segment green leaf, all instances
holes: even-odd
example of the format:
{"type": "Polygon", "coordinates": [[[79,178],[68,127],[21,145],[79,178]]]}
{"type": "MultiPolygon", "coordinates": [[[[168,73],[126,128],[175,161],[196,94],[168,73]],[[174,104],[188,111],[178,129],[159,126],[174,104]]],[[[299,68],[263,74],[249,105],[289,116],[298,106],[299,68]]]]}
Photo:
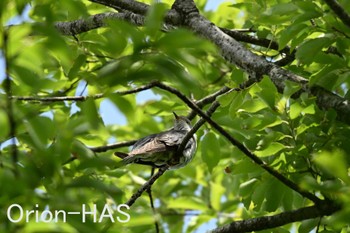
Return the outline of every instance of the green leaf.
{"type": "Polygon", "coordinates": [[[259,182],[259,180],[255,178],[254,178],[252,179],[251,179],[247,181],[240,184],[239,189],[239,193],[241,196],[245,196],[250,195],[256,186],[259,182]]]}
{"type": "Polygon", "coordinates": [[[54,127],[53,123],[51,119],[46,117],[38,116],[27,121],[25,125],[28,132],[30,136],[30,138],[35,147],[42,149],[46,148],[50,139],[52,140],[55,133],[54,127]]]}
{"type": "MultiPolygon", "coordinates": [[[[129,228],[128,230],[134,229],[132,228],[134,227],[147,226],[147,229],[150,229],[151,226],[149,226],[154,224],[154,216],[150,215],[145,215],[135,214],[133,215],[132,215],[129,222],[125,223],[125,225],[129,228]]],[[[118,231],[122,230],[120,229],[122,228],[118,227],[118,231]]],[[[132,231],[135,232],[137,231],[132,231]]],[[[117,225],[116,223],[115,225],[117,225]]]]}
{"type": "Polygon", "coordinates": [[[279,4],[273,5],[271,8],[270,7],[266,13],[266,14],[273,15],[282,15],[294,13],[297,9],[297,8],[294,3],[281,3],[279,4]]]}
{"type": "Polygon", "coordinates": [[[277,89],[275,85],[272,83],[271,79],[265,76],[258,84],[258,85],[261,89],[261,91],[255,93],[262,101],[268,105],[270,109],[274,109],[275,108],[276,100],[277,89]]]}
{"type": "Polygon", "coordinates": [[[220,206],[221,208],[222,197],[226,190],[226,188],[222,186],[223,173],[221,173],[221,175],[216,176],[214,181],[210,182],[210,202],[212,206],[216,211],[220,211],[221,210],[220,206]]]}
{"type": "Polygon", "coordinates": [[[297,13],[298,9],[293,3],[281,3],[279,4],[273,5],[272,7],[267,9],[257,20],[260,23],[270,24],[274,24],[283,23],[291,20],[289,16],[294,15],[297,13]]]}
{"type": "Polygon", "coordinates": [[[319,220],[317,219],[312,219],[310,220],[306,220],[302,222],[298,229],[298,232],[301,233],[308,233],[312,231],[319,224],[319,220]]]}
{"type": "Polygon", "coordinates": [[[259,166],[247,159],[244,159],[236,163],[235,164],[232,170],[232,174],[237,175],[242,174],[246,174],[258,172],[261,172],[261,170],[259,167],[259,166]]]}
{"type": "Polygon", "coordinates": [[[169,200],[167,204],[167,208],[174,209],[196,210],[206,211],[208,209],[205,203],[199,198],[192,196],[188,196],[190,197],[177,197],[179,198],[169,200]]]}
{"type": "Polygon", "coordinates": [[[38,78],[39,78],[37,74],[31,70],[25,67],[20,66],[16,64],[12,64],[11,67],[11,72],[14,78],[19,81],[20,84],[30,86],[33,88],[34,92],[40,90],[41,84],[42,83],[38,82],[38,78]]]}
{"type": "Polygon", "coordinates": [[[147,12],[146,21],[146,30],[150,35],[154,35],[155,33],[159,33],[162,27],[163,23],[163,18],[168,6],[166,4],[162,3],[155,3],[154,5],[153,3],[147,12]]]}
{"type": "Polygon", "coordinates": [[[302,24],[293,24],[291,25],[281,32],[280,37],[278,42],[279,44],[279,50],[283,49],[288,43],[291,40],[297,36],[295,35],[297,35],[307,27],[307,26],[308,25],[300,23],[302,24]]]}
{"type": "Polygon", "coordinates": [[[242,92],[232,92],[233,94],[228,96],[231,98],[232,98],[232,100],[229,109],[230,116],[234,119],[237,113],[239,108],[242,106],[246,93],[244,91],[242,92]]]}
{"type": "Polygon", "coordinates": [[[8,134],[10,129],[8,117],[6,112],[1,109],[0,112],[0,129],[1,127],[0,134],[0,140],[2,141],[9,136],[8,134]]]}
{"type": "Polygon", "coordinates": [[[238,112],[242,112],[255,113],[261,110],[266,108],[267,106],[266,104],[258,99],[251,99],[244,101],[242,105],[240,107],[242,108],[238,109],[238,112]]]}
{"type": "Polygon", "coordinates": [[[350,182],[350,178],[348,174],[348,164],[345,156],[343,152],[338,150],[335,150],[331,152],[329,151],[322,151],[318,153],[314,156],[314,161],[326,172],[331,175],[339,178],[344,182],[346,182],[349,186],[350,182]]]}
{"type": "Polygon", "coordinates": [[[260,157],[271,156],[271,155],[275,155],[282,150],[285,149],[285,145],[282,144],[278,142],[273,142],[265,149],[260,151],[256,151],[255,154],[260,157]]]}
{"type": "Polygon", "coordinates": [[[69,70],[68,77],[71,79],[76,78],[78,77],[76,77],[80,69],[86,62],[86,55],[82,54],[80,54],[75,60],[73,65],[71,69],[69,70]]]}
{"type": "Polygon", "coordinates": [[[266,192],[269,187],[266,182],[262,182],[254,188],[252,195],[252,199],[253,203],[257,206],[255,208],[259,211],[261,209],[264,199],[265,201],[266,196],[266,192]]]}
{"type": "Polygon", "coordinates": [[[289,113],[291,119],[295,119],[300,116],[301,111],[302,113],[303,108],[300,104],[299,102],[296,102],[294,103],[290,106],[289,113]]]}
{"type": "Polygon", "coordinates": [[[270,187],[266,189],[265,198],[266,196],[266,206],[265,204],[266,210],[271,212],[276,211],[284,197],[284,193],[286,189],[286,186],[276,179],[273,179],[275,178],[269,180],[267,185],[270,187]]]}
{"type": "Polygon", "coordinates": [[[136,117],[135,112],[135,97],[133,96],[121,96],[117,94],[112,94],[107,97],[116,105],[116,107],[122,112],[123,112],[129,121],[132,122],[136,119],[133,119],[136,117]]]}
{"type": "Polygon", "coordinates": [[[303,43],[298,49],[296,54],[296,58],[301,62],[305,64],[310,64],[314,61],[315,57],[318,53],[322,51],[323,48],[327,48],[329,46],[333,43],[333,39],[326,37],[320,37],[322,38],[317,38],[309,40],[303,43]]]}
{"type": "Polygon", "coordinates": [[[288,98],[298,91],[299,89],[300,91],[301,86],[298,84],[294,82],[292,82],[288,80],[287,80],[283,83],[285,83],[285,87],[283,91],[283,95],[288,98]]]}
{"type": "Polygon", "coordinates": [[[211,132],[208,132],[204,137],[201,143],[201,152],[203,161],[205,162],[210,172],[212,172],[213,168],[217,165],[220,160],[220,145],[218,139],[217,139],[215,134],[211,132]]]}
{"type": "Polygon", "coordinates": [[[72,180],[67,186],[67,187],[72,188],[93,188],[99,191],[105,192],[113,196],[114,195],[120,195],[124,193],[118,188],[114,185],[112,185],[108,186],[100,180],[94,179],[87,176],[81,176],[72,180]]]}
{"type": "Polygon", "coordinates": [[[246,79],[246,77],[243,71],[239,69],[235,69],[237,68],[233,69],[231,74],[231,78],[232,82],[236,85],[233,87],[239,87],[239,85],[243,83],[246,79]]]}
{"type": "Polygon", "coordinates": [[[99,115],[97,111],[97,108],[95,104],[95,100],[92,98],[88,98],[82,105],[82,111],[85,117],[85,118],[89,124],[93,129],[97,129],[99,125],[100,120],[99,115]]]}

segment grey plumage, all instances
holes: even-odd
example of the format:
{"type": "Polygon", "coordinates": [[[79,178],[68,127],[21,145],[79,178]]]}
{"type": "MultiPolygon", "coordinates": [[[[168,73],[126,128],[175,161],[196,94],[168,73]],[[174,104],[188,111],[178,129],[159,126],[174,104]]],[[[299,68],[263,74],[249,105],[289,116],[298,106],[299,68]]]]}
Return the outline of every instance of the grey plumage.
{"type": "Polygon", "coordinates": [[[176,169],[184,166],[190,162],[193,158],[197,147],[196,142],[196,136],[194,135],[187,143],[180,157],[175,159],[176,152],[186,134],[190,131],[191,127],[191,123],[187,118],[182,116],[177,116],[174,112],[175,118],[175,123],[173,128],[169,130],[157,134],[153,134],[140,139],[133,145],[132,150],[128,153],[117,152],[114,154],[123,159],[124,164],[137,163],[151,165],[156,167],[160,167],[166,164],[170,165],[170,169],[176,169]]]}

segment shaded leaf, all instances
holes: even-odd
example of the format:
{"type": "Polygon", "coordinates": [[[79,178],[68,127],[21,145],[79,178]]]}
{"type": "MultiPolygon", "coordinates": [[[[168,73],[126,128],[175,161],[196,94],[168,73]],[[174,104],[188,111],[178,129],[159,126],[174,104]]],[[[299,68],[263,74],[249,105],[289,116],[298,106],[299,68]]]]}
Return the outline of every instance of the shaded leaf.
{"type": "Polygon", "coordinates": [[[214,133],[208,132],[204,137],[201,143],[201,147],[202,151],[201,152],[203,161],[205,162],[210,172],[212,172],[213,168],[217,165],[220,160],[221,157],[220,152],[220,145],[214,133]]]}

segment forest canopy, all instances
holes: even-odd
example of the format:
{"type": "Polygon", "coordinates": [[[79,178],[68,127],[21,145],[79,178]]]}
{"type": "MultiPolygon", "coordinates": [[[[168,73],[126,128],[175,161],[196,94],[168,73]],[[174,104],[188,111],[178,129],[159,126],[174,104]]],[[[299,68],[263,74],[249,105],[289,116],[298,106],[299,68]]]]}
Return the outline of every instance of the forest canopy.
{"type": "Polygon", "coordinates": [[[222,3],[215,9],[209,7],[206,0],[139,1],[129,0],[31,0],[0,0],[0,81],[0,232],[7,232],[292,232],[349,232],[350,206],[350,103],[350,2],[345,0],[323,0],[305,1],[265,0],[255,1],[239,0],[222,3]],[[184,168],[173,170],[140,164],[124,165],[114,152],[128,152],[137,139],[169,129],[173,126],[173,112],[191,119],[198,145],[194,159],[184,168]]]}

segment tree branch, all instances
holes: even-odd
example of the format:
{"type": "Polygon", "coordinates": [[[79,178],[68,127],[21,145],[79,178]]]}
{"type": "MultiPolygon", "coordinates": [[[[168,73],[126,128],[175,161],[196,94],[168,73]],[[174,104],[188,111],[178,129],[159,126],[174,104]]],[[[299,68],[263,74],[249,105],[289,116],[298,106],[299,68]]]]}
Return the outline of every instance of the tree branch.
{"type": "MultiPolygon", "coordinates": [[[[119,11],[121,8],[124,12],[124,10],[137,14],[145,16],[147,13],[150,6],[147,4],[139,2],[132,0],[89,0],[89,1],[101,4],[115,9],[119,11]]],[[[175,11],[173,10],[169,10],[166,14],[164,19],[166,23],[169,23],[173,25],[179,25],[181,21],[180,15],[175,11]]]]}
{"type": "Polygon", "coordinates": [[[131,197],[125,204],[129,206],[130,207],[134,204],[137,199],[141,196],[144,191],[148,190],[159,177],[164,174],[165,171],[168,170],[169,166],[168,167],[167,165],[160,168],[159,169],[157,173],[155,174],[145,183],[143,185],[138,191],[131,196],[131,197]]]}
{"type": "Polygon", "coordinates": [[[135,25],[139,26],[144,25],[144,16],[132,13],[133,12],[114,13],[110,12],[108,13],[104,13],[98,14],[91,16],[86,19],[81,19],[68,22],[56,22],[55,25],[56,29],[63,35],[75,35],[95,29],[106,25],[107,20],[124,20],[135,25]]]}
{"type": "MultiPolygon", "coordinates": [[[[187,143],[198,130],[205,122],[205,121],[202,117],[191,129],[185,136],[182,141],[179,147],[178,148],[176,153],[182,153],[182,152],[185,148],[187,143]]],[[[210,107],[207,111],[206,114],[209,116],[211,116],[220,105],[219,102],[215,101],[210,107]]]]}
{"type": "Polygon", "coordinates": [[[91,2],[97,3],[102,5],[110,7],[119,11],[120,9],[135,13],[136,14],[146,15],[147,11],[148,11],[149,5],[147,4],[132,0],[88,0],[91,2]]]}
{"type": "Polygon", "coordinates": [[[174,94],[185,103],[193,110],[199,115],[203,118],[215,129],[228,140],[231,144],[235,146],[239,149],[248,157],[254,162],[262,168],[280,181],[284,184],[304,197],[307,198],[317,204],[322,201],[316,196],[302,189],[295,183],[287,178],[271,167],[269,166],[262,160],[257,156],[251,152],[241,143],[234,138],[224,129],[214,121],[205,113],[194,103],[179,91],[172,87],[166,85],[160,82],[155,85],[162,89],[174,94]]]}
{"type": "Polygon", "coordinates": [[[282,213],[271,216],[266,216],[249,219],[245,220],[237,221],[231,223],[217,228],[208,232],[213,233],[235,233],[250,232],[264,230],[281,226],[290,223],[310,219],[330,215],[339,210],[341,207],[328,202],[324,201],[318,205],[314,205],[309,207],[306,207],[291,211],[287,211],[282,213]]]}
{"type": "Polygon", "coordinates": [[[324,0],[324,1],[334,12],[341,20],[343,23],[349,27],[350,27],[350,16],[340,4],[335,0],[324,0]]]}
{"type": "MultiPolygon", "coordinates": [[[[51,102],[72,101],[85,101],[90,98],[97,99],[101,98],[106,97],[105,94],[100,93],[95,95],[89,96],[66,96],[50,97],[30,96],[11,96],[11,99],[26,101],[43,102],[51,102]]],[[[139,87],[124,91],[117,91],[112,93],[112,94],[125,95],[137,93],[146,90],[150,89],[155,86],[155,82],[150,82],[150,83],[139,87]]]]}
{"type": "MultiPolygon", "coordinates": [[[[250,77],[254,79],[263,75],[268,75],[281,94],[284,90],[286,81],[287,80],[300,84],[302,90],[298,93],[305,92],[310,92],[308,85],[308,80],[289,71],[281,68],[276,65],[271,63],[248,50],[244,46],[234,39],[223,32],[214,24],[202,16],[199,12],[193,0],[176,0],[172,7],[174,9],[178,12],[183,19],[184,26],[186,26],[197,34],[209,40],[217,46],[221,51],[222,56],[231,63],[234,64],[249,74],[250,77]]],[[[328,104],[322,101],[324,99],[320,91],[316,96],[318,100],[317,102],[320,108],[324,108],[324,106],[335,109],[339,116],[347,116],[350,111],[350,102],[339,96],[335,97],[336,95],[324,89],[322,93],[327,93],[328,98],[332,99],[331,104],[328,104]]],[[[345,121],[345,123],[350,124],[350,117],[343,117],[338,119],[345,121]]]]}
{"type": "Polygon", "coordinates": [[[278,66],[284,66],[292,62],[295,58],[296,50],[293,50],[293,52],[290,52],[290,50],[289,46],[287,46],[279,51],[279,45],[277,42],[269,40],[264,38],[262,39],[251,36],[240,32],[235,30],[230,30],[225,28],[219,27],[223,32],[231,37],[236,40],[239,41],[256,45],[261,46],[266,48],[270,48],[279,52],[285,54],[285,57],[280,60],[275,62],[278,66]]]}
{"type": "MultiPolygon", "coordinates": [[[[149,198],[151,209],[152,207],[153,214],[155,218],[155,222],[154,222],[156,233],[157,233],[161,232],[159,230],[159,222],[157,216],[156,210],[154,204],[153,197],[152,193],[151,186],[147,189],[147,191],[149,198]]],[[[153,176],[155,171],[155,169],[156,168],[152,167],[151,174],[151,176],[153,176]]]]}

